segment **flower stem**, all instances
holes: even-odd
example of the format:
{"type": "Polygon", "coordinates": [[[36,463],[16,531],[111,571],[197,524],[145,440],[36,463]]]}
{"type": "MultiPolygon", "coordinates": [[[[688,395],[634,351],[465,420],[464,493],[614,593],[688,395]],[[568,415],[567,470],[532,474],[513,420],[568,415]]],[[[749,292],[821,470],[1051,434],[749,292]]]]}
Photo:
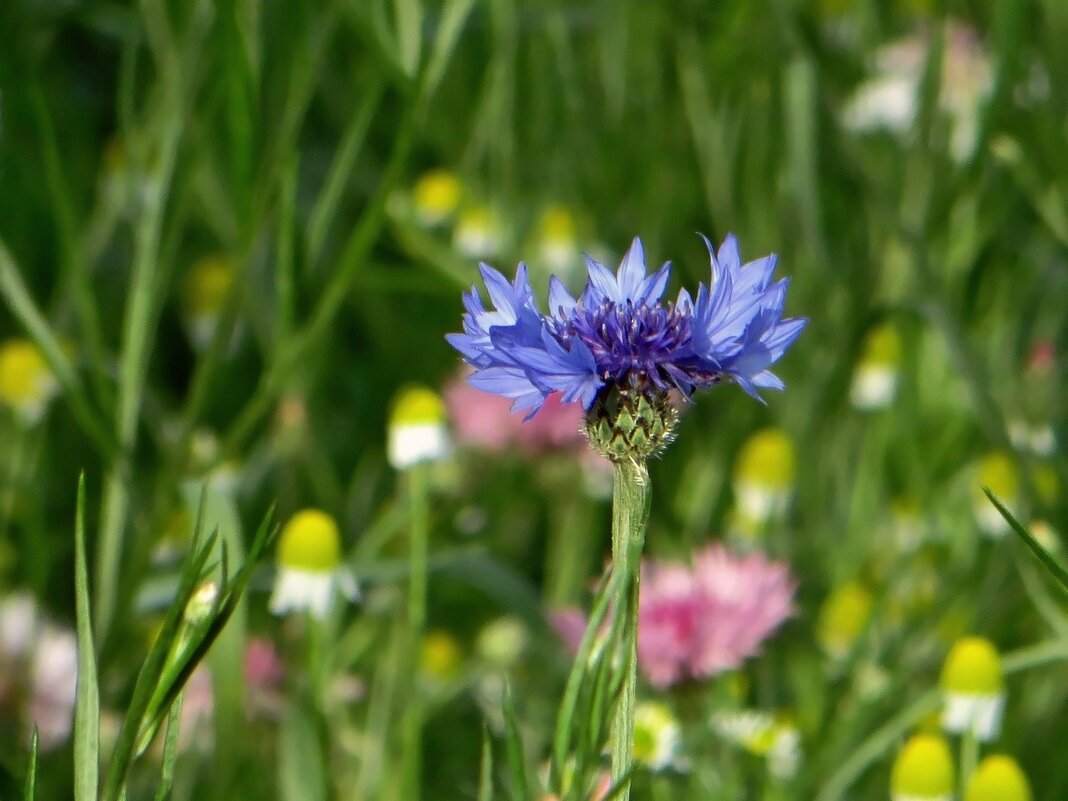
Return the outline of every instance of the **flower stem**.
{"type": "Polygon", "coordinates": [[[403,727],[403,798],[407,801],[418,801],[420,794],[423,714],[419,685],[420,653],[426,622],[428,558],[427,464],[416,464],[407,473],[411,520],[409,551],[408,636],[408,665],[410,673],[409,693],[406,703],[403,727]]]}
{"type": "Polygon", "coordinates": [[[974,730],[970,728],[961,736],[960,749],[960,774],[959,778],[960,788],[960,798],[964,797],[969,781],[976,768],[979,754],[979,743],[978,738],[974,730]]]}
{"type": "MultiPolygon", "coordinates": [[[[639,565],[649,511],[650,492],[648,476],[645,461],[618,461],[615,466],[613,493],[612,553],[614,570],[622,571],[628,580],[620,582],[615,604],[617,614],[625,615],[620,652],[623,674],[622,692],[614,712],[612,727],[612,743],[611,764],[613,782],[627,774],[632,764],[633,750],[634,709],[636,701],[639,565]]],[[[629,800],[630,790],[629,784],[618,797],[622,801],[629,800]]]]}

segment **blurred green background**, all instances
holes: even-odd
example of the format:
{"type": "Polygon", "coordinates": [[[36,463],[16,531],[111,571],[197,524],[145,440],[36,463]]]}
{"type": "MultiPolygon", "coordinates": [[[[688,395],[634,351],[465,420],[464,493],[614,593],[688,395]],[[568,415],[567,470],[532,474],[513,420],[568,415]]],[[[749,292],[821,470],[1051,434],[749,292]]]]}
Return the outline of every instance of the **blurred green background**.
{"type": "MultiPolygon", "coordinates": [[[[0,341],[34,340],[59,383],[43,414],[26,414],[15,378],[0,387],[0,590],[30,592],[56,626],[72,622],[73,499],[78,470],[87,471],[104,705],[121,707],[174,573],[158,549],[185,530],[196,486],[204,480],[235,546],[276,500],[281,519],[310,506],[334,515],[365,599],[336,619],[335,678],[351,682],[342,701],[302,703],[303,633],[266,613],[272,571],[263,569],[233,631],[234,649],[254,634],[277,644],[287,668],[278,712],[244,723],[245,686],[220,691],[220,674],[240,666],[217,656],[214,743],[183,756],[176,798],[395,798],[387,722],[404,704],[392,695],[375,707],[403,602],[406,513],[385,449],[391,400],[407,384],[441,388],[460,374],[443,334],[460,329],[460,292],[476,280],[479,258],[509,274],[525,258],[540,292],[552,271],[579,289],[584,251],[615,264],[633,236],[642,236],[651,262],[673,261],[672,290],[708,280],[708,256],[695,232],[738,235],[744,260],[778,252],[779,274],[793,278],[786,311],[812,322],[777,370],[788,386],[761,407],[730,386],[702,395],[685,413],[677,442],[652,468],[651,554],[680,557],[713,538],[789,561],[799,582],[797,616],[756,662],[698,691],[708,709],[754,707],[786,715],[798,727],[802,757],[792,779],[770,778],[759,756],[715,737],[704,719],[685,724],[686,769],[639,776],[638,798],[885,799],[891,758],[908,724],[866,760],[856,750],[901,710],[936,686],[943,655],[959,635],[982,634],[1006,653],[1050,643],[1052,657],[1011,675],[999,749],[1018,758],[1042,801],[1066,797],[1068,605],[1014,540],[984,537],[978,483],[989,484],[1057,550],[1067,523],[1063,349],[1068,340],[1068,6],[1059,0],[943,2],[628,2],[305,0],[5,0],[0,10],[0,341]],[[782,429],[793,452],[780,478],[792,500],[785,512],[748,525],[737,505],[745,482],[738,451],[755,430],[782,429]],[[891,392],[867,401],[859,384],[870,367],[891,392]],[[844,585],[859,592],[835,618],[825,603],[844,585]],[[828,627],[842,625],[847,657],[833,658],[828,627]]],[[[568,662],[541,617],[545,605],[580,604],[607,550],[608,506],[572,454],[487,453],[457,440],[454,455],[432,470],[430,622],[448,669],[427,691],[425,798],[474,798],[483,727],[505,674],[513,682],[532,766],[539,764],[568,662]],[[519,622],[525,646],[502,667],[480,649],[479,631],[500,617],[519,622]]],[[[28,733],[15,662],[0,657],[0,763],[21,776],[28,733]]],[[[38,797],[67,797],[70,746],[56,746],[38,797]]]]}

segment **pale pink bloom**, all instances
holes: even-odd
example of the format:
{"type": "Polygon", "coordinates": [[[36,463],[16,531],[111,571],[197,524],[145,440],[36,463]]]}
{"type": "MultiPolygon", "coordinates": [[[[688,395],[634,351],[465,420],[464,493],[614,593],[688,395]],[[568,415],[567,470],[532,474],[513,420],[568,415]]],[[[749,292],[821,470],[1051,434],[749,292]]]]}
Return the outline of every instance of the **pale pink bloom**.
{"type": "MultiPolygon", "coordinates": [[[[792,614],[795,585],[785,564],[771,561],[759,554],[735,556],[719,545],[711,545],[693,554],[692,565],[648,559],[642,560],[637,646],[639,667],[650,684],[661,689],[688,679],[703,679],[738,667],[747,659],[757,654],[762,643],[792,614]]],[[[552,626],[571,649],[576,650],[585,622],[574,610],[566,609],[550,614],[552,626]]]]}
{"type": "Polygon", "coordinates": [[[1052,340],[1038,340],[1033,345],[1028,358],[1028,368],[1032,373],[1045,376],[1052,372],[1056,362],[1056,346],[1052,340]]]}
{"type": "Polygon", "coordinates": [[[761,645],[792,613],[795,584],[785,563],[768,561],[762,554],[754,553],[743,556],[732,555],[721,546],[711,545],[693,556],[695,597],[699,599],[702,610],[695,648],[690,660],[690,673],[700,678],[735,668],[745,659],[757,654],[761,645]]]}
{"type": "Polygon", "coordinates": [[[186,752],[194,748],[201,752],[207,752],[211,750],[213,742],[213,730],[212,721],[214,710],[214,695],[211,674],[206,665],[201,662],[191,673],[183,689],[183,700],[181,709],[177,749],[181,752],[186,752]]]}
{"type": "Polygon", "coordinates": [[[284,700],[281,690],[281,686],[284,676],[284,665],[273,643],[266,638],[252,637],[246,645],[244,665],[246,682],[248,686],[250,711],[256,715],[262,715],[269,718],[279,717],[284,706],[284,700]]]}
{"type": "Polygon", "coordinates": [[[587,625],[587,617],[582,611],[574,607],[567,607],[549,611],[548,620],[553,630],[571,652],[577,652],[587,625]]]}
{"type": "Polygon", "coordinates": [[[269,639],[258,637],[249,638],[246,648],[244,664],[246,681],[251,688],[264,689],[276,688],[281,682],[284,675],[284,666],[273,643],[269,639]]]}
{"type": "Polygon", "coordinates": [[[34,597],[28,593],[20,592],[6,597],[0,600],[0,663],[8,663],[20,660],[26,656],[33,645],[38,627],[39,611],[34,597]]]}
{"type": "Polygon", "coordinates": [[[49,750],[62,744],[70,734],[77,687],[78,658],[76,637],[72,632],[46,625],[41,632],[35,646],[32,660],[30,698],[28,716],[30,725],[38,727],[41,750],[49,750]]]}
{"type": "Polygon", "coordinates": [[[511,400],[471,387],[462,376],[448,384],[442,391],[457,443],[493,451],[502,451],[514,446],[527,453],[537,453],[549,450],[586,450],[586,444],[581,429],[584,413],[580,403],[561,403],[559,392],[552,394],[538,413],[528,421],[522,414],[511,414],[511,400]]]}

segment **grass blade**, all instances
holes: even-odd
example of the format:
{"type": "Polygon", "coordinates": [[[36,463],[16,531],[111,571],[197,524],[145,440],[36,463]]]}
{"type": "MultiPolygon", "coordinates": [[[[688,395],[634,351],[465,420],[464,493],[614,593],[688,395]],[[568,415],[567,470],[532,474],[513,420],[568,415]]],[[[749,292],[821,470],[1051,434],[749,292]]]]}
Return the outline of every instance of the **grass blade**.
{"type": "Polygon", "coordinates": [[[1053,557],[1015,517],[993,493],[985,485],[982,490],[994,506],[1010,525],[1013,530],[1023,541],[1036,557],[1058,582],[1064,591],[1068,594],[1068,571],[1056,561],[1053,557]]]}
{"type": "Polygon", "coordinates": [[[488,727],[483,727],[483,739],[481,757],[480,776],[477,801],[493,801],[493,785],[492,742],[488,727]]]}
{"type": "Polygon", "coordinates": [[[39,744],[39,733],[35,725],[31,737],[30,756],[25,783],[23,797],[24,801],[34,801],[36,790],[36,779],[39,744]]]}
{"type": "Polygon", "coordinates": [[[503,709],[505,720],[505,729],[506,751],[513,799],[517,801],[527,801],[529,790],[522,741],[519,731],[515,713],[513,693],[510,686],[506,686],[503,699],[503,709]]]}
{"type": "Polygon", "coordinates": [[[75,778],[74,795],[75,801],[96,801],[98,794],[99,764],[99,693],[89,598],[85,526],[85,475],[81,473],[78,484],[75,529],[75,576],[78,670],[74,725],[74,762],[75,778]]]}
{"type": "Polygon", "coordinates": [[[164,739],[164,746],[162,759],[160,783],[155,796],[155,801],[165,801],[169,795],[173,785],[175,768],[178,754],[178,741],[180,730],[180,722],[183,699],[183,694],[179,693],[170,708],[164,739]]]}

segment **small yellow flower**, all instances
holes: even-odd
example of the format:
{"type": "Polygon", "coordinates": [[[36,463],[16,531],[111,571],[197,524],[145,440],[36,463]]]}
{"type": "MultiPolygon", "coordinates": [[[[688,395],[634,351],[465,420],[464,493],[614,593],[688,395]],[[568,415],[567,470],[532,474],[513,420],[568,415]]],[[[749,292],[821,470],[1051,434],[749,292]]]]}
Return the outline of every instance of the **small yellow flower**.
{"type": "Polygon", "coordinates": [[[860,635],[868,624],[874,602],[872,594],[861,582],[854,580],[845,583],[834,589],[824,602],[820,611],[818,627],[818,636],[822,646],[830,656],[840,658],[849,652],[860,635]]]}
{"type": "Polygon", "coordinates": [[[936,735],[918,734],[909,739],[896,758],[891,775],[891,801],[948,801],[952,798],[955,776],[953,764],[948,746],[944,739],[936,735]]]}
{"type": "Polygon", "coordinates": [[[282,531],[278,548],[278,569],[270,603],[270,611],[278,616],[293,611],[307,611],[314,617],[323,619],[329,611],[335,592],[339,591],[351,600],[358,598],[358,590],[352,575],[341,562],[341,547],[338,526],[332,517],[317,509],[306,509],[294,515],[282,531]]]}
{"type": "Polygon", "coordinates": [[[429,171],[419,178],[413,189],[413,201],[416,215],[420,223],[427,226],[435,226],[449,219],[456,211],[460,203],[463,192],[462,184],[457,176],[450,171],[440,168],[429,171]]]}
{"type": "Polygon", "coordinates": [[[860,358],[854,372],[850,393],[850,398],[854,407],[861,410],[872,410],[888,407],[895,397],[900,370],[902,349],[899,336],[895,328],[886,323],[871,330],[865,340],[860,358]]]}
{"type": "Polygon", "coordinates": [[[1014,758],[1006,755],[991,755],[982,760],[977,769],[968,782],[963,801],[1031,801],[1032,797],[1031,789],[1026,776],[1014,758]]]}
{"type": "Polygon", "coordinates": [[[527,631],[521,620],[514,616],[508,615],[496,619],[486,624],[479,633],[477,640],[477,648],[480,656],[488,662],[506,668],[515,664],[527,646],[527,631]]]}
{"type": "Polygon", "coordinates": [[[183,310],[190,339],[194,347],[200,350],[207,348],[213,339],[224,306],[236,278],[236,268],[231,259],[221,255],[212,255],[195,262],[185,277],[183,289],[183,310]]]}
{"type": "Polygon", "coordinates": [[[1000,538],[1009,532],[1010,526],[981,490],[984,486],[990,489],[1010,511],[1014,511],[1018,501],[1020,478],[1016,464],[1011,455],[1003,451],[994,451],[982,458],[976,466],[976,480],[973,496],[973,509],[977,522],[984,533],[993,538],[1000,538]]]}
{"type": "Polygon", "coordinates": [[[717,713],[712,720],[713,730],[727,741],[742,747],[751,754],[765,758],[769,772],[774,777],[784,779],[794,775],[801,759],[800,734],[792,719],[784,714],[773,715],[766,712],[754,710],[717,713]]]}
{"type": "Polygon", "coordinates": [[[569,209],[560,205],[553,205],[544,210],[538,221],[536,232],[540,260],[553,271],[567,274],[574,269],[579,256],[575,220],[569,209]]]}
{"type": "Polygon", "coordinates": [[[447,681],[457,674],[462,661],[462,650],[458,642],[449,632],[441,630],[433,630],[426,633],[423,639],[420,656],[420,663],[424,674],[436,680],[447,681]]]}
{"type": "Polygon", "coordinates": [[[645,765],[655,772],[669,767],[674,763],[679,745],[680,731],[678,723],[666,705],[654,702],[641,702],[635,708],[633,743],[633,756],[635,761],[645,765]]]}
{"type": "Polygon", "coordinates": [[[453,237],[454,246],[461,255],[472,258],[489,258],[497,254],[501,246],[501,225],[497,216],[488,206],[477,205],[464,208],[459,216],[453,237]]]}
{"type": "Polygon", "coordinates": [[[945,703],[942,718],[943,727],[950,732],[957,733],[972,732],[980,740],[989,741],[997,736],[1005,699],[1003,670],[1000,657],[995,647],[987,640],[977,637],[966,637],[957,641],[951,649],[943,666],[940,681],[945,703]]]}
{"type": "Polygon", "coordinates": [[[743,444],[735,464],[733,485],[739,513],[743,519],[752,523],[762,523],[784,512],[792,489],[796,468],[793,445],[785,432],[777,428],[767,428],[755,433],[743,444]]]}
{"type": "Polygon", "coordinates": [[[43,355],[33,342],[23,339],[8,339],[0,344],[0,402],[10,407],[21,421],[31,426],[42,419],[48,403],[59,392],[59,385],[49,368],[43,355]]]}
{"type": "Polygon", "coordinates": [[[446,424],[446,410],[441,396],[429,388],[417,386],[400,391],[395,401],[389,423],[387,444],[389,461],[395,469],[404,470],[420,462],[437,460],[445,457],[450,449],[446,424]]]}

